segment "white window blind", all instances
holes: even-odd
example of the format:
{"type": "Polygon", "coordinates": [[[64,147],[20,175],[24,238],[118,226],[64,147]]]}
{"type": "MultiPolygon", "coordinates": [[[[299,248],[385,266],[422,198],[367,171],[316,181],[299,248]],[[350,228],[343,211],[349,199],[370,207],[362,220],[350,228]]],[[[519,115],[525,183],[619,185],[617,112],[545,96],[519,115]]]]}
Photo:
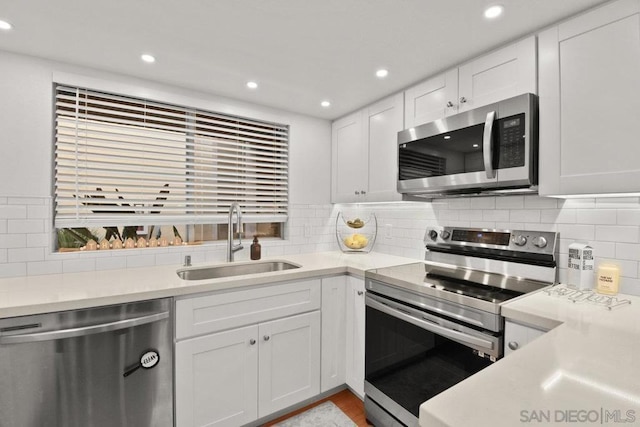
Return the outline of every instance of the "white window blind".
{"type": "Polygon", "coordinates": [[[230,203],[239,201],[246,222],[284,222],[287,217],[288,193],[288,126],[281,125],[84,89],[64,86],[56,86],[55,192],[55,227],[73,227],[134,225],[209,224],[226,222],[230,203]]]}

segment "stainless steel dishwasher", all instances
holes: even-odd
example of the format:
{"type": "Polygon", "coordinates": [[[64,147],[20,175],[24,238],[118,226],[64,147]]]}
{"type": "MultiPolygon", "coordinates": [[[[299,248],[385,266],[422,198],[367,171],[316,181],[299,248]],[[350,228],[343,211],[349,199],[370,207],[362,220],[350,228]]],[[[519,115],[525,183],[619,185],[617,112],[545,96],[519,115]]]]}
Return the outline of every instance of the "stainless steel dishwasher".
{"type": "Polygon", "coordinates": [[[173,392],[172,307],[170,298],[87,309],[11,318],[0,320],[0,427],[115,427],[161,427],[173,425],[173,392]]]}

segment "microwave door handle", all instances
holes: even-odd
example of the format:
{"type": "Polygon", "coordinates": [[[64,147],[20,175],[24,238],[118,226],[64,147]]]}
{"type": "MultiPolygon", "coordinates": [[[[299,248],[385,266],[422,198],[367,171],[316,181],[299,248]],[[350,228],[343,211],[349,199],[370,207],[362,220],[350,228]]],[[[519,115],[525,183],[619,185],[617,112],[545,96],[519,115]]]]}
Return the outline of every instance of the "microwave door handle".
{"type": "Polygon", "coordinates": [[[495,171],[493,167],[493,126],[495,121],[496,113],[495,111],[490,111],[486,117],[484,129],[483,140],[483,149],[484,165],[486,173],[487,178],[491,179],[495,178],[495,171]]]}

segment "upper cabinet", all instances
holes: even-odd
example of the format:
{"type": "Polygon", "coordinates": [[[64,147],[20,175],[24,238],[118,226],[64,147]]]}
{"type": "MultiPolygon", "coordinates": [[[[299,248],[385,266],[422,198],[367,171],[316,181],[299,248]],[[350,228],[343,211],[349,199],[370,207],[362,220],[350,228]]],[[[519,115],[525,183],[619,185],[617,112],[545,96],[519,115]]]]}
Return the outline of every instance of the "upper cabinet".
{"type": "Polygon", "coordinates": [[[426,123],[457,113],[458,97],[458,70],[457,68],[431,78],[405,91],[405,128],[409,128],[426,123]]]}
{"type": "Polygon", "coordinates": [[[536,37],[532,36],[519,42],[507,46],[471,61],[461,66],[429,79],[405,91],[405,129],[436,120],[444,117],[524,93],[537,93],[536,66],[536,37]]]}
{"type": "Polygon", "coordinates": [[[368,145],[363,136],[363,115],[362,110],[335,121],[332,125],[332,180],[331,199],[332,203],[358,201],[361,191],[366,191],[367,186],[368,160],[368,145]]]}
{"type": "Polygon", "coordinates": [[[332,190],[331,194],[333,203],[358,202],[375,202],[401,200],[401,196],[396,192],[397,180],[397,133],[403,129],[403,94],[400,93],[380,101],[355,113],[335,121],[332,125],[332,190]]]}
{"type": "Polygon", "coordinates": [[[640,130],[640,18],[640,0],[622,0],[603,6],[565,22],[544,32],[539,35],[540,135],[540,178],[539,191],[541,195],[556,195],[640,192],[640,149],[637,141],[640,130]]]}

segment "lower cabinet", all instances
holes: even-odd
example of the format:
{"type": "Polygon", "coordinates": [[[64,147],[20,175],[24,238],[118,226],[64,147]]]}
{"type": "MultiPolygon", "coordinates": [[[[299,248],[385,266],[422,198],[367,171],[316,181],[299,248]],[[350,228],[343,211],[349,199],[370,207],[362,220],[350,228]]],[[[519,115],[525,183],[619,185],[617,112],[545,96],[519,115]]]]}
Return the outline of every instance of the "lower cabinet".
{"type": "Polygon", "coordinates": [[[322,291],[321,370],[321,393],[337,387],[345,384],[346,338],[346,290],[347,276],[343,275],[322,279],[322,291]]]}
{"type": "Polygon", "coordinates": [[[524,346],[530,342],[543,335],[546,331],[506,320],[505,323],[505,330],[504,343],[505,341],[504,355],[506,356],[524,346]]]}
{"type": "Polygon", "coordinates": [[[237,426],[245,424],[311,397],[320,393],[320,311],[307,313],[185,340],[176,344],[176,425],[181,427],[192,426],[237,426]]]}
{"type": "Polygon", "coordinates": [[[177,343],[175,352],[176,426],[238,426],[252,421],[258,418],[258,325],[247,327],[191,339],[177,343]]]}
{"type": "Polygon", "coordinates": [[[363,399],[364,393],[365,286],[364,279],[344,275],[332,277],[277,284],[257,288],[180,298],[176,302],[175,387],[175,420],[178,427],[212,426],[220,427],[244,425],[345,384],[363,399]]]}
{"type": "Polygon", "coordinates": [[[365,367],[364,363],[365,355],[365,289],[364,280],[357,277],[347,276],[346,317],[346,327],[347,331],[346,348],[346,383],[359,397],[364,398],[364,385],[365,367]]]}

